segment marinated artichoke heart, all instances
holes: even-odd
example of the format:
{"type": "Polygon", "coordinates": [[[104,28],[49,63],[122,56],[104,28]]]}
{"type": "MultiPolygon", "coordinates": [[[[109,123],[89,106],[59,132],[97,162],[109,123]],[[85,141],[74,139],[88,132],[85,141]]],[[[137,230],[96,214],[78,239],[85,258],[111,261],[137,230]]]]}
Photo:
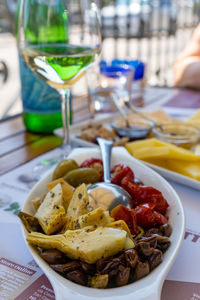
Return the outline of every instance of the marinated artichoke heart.
{"type": "Polygon", "coordinates": [[[127,224],[124,220],[117,220],[119,221],[114,221],[110,223],[108,223],[104,226],[109,227],[110,227],[118,229],[125,230],[127,232],[128,236],[132,241],[132,238],[133,240],[132,235],[127,224]]]}
{"type": "Polygon", "coordinates": [[[116,254],[123,250],[134,248],[134,243],[128,227],[125,222],[121,220],[114,222],[114,219],[110,216],[109,212],[100,207],[93,210],[90,206],[87,188],[85,184],[80,185],[74,192],[66,212],[63,202],[64,194],[65,192],[60,182],[54,186],[55,182],[53,182],[53,187],[47,194],[35,215],[43,229],[45,234],[36,232],[29,233],[27,237],[27,241],[32,244],[41,248],[48,249],[56,249],[62,252],[72,259],[79,259],[88,263],[92,264],[102,257],[108,257],[116,254]],[[53,233],[58,233],[50,236],[53,233]]]}
{"type": "Polygon", "coordinates": [[[74,259],[79,259],[91,264],[96,262],[99,259],[103,257],[108,257],[116,254],[124,249],[127,249],[127,244],[129,248],[134,248],[134,243],[128,236],[127,231],[110,227],[103,227],[89,226],[81,229],[75,230],[67,230],[64,234],[60,234],[49,236],[39,233],[33,232],[27,235],[27,241],[34,245],[38,246],[45,249],[50,249],[52,248],[57,249],[66,254],[69,258],[74,259]]]}
{"type": "Polygon", "coordinates": [[[62,188],[63,194],[63,204],[66,211],[67,211],[69,204],[72,198],[74,192],[74,188],[69,184],[61,178],[60,178],[58,179],[57,179],[53,181],[48,184],[47,183],[47,187],[49,191],[53,188],[59,183],[60,183],[62,188]]]}
{"type": "Polygon", "coordinates": [[[44,232],[48,235],[56,232],[60,230],[64,225],[66,221],[66,213],[65,209],[63,205],[63,193],[62,188],[60,183],[48,192],[42,203],[39,207],[35,215],[35,216],[38,220],[44,232]]]}
{"type": "Polygon", "coordinates": [[[78,188],[76,188],[72,198],[69,204],[66,216],[67,218],[66,228],[69,229],[74,229],[76,228],[77,220],[80,216],[86,214],[92,210],[92,209],[89,204],[89,199],[87,191],[87,188],[85,184],[81,184],[78,188]]]}
{"type": "Polygon", "coordinates": [[[78,218],[76,226],[78,227],[76,228],[81,228],[92,225],[101,226],[99,225],[104,225],[113,221],[115,220],[110,216],[109,211],[106,211],[102,208],[100,207],[86,214],[82,215],[78,218]]]}

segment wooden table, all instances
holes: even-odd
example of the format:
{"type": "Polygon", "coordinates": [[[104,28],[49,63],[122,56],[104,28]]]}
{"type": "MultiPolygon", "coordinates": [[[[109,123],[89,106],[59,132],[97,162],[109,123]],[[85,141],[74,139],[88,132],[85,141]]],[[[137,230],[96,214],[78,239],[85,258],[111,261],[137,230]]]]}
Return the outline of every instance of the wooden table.
{"type": "MultiPolygon", "coordinates": [[[[61,145],[62,142],[60,138],[54,135],[44,135],[27,132],[23,124],[23,120],[21,115],[18,115],[0,122],[0,176],[11,170],[56,147],[61,145]]],[[[154,97],[148,97],[146,105],[155,108],[161,105],[167,105],[172,107],[195,108],[200,108],[200,93],[193,91],[156,88],[159,92],[158,94],[154,88],[150,92],[154,97]]],[[[73,123],[77,123],[90,118],[90,113],[89,113],[87,97],[76,97],[73,102],[73,123]]],[[[135,105],[139,107],[144,106],[145,101],[140,99],[135,101],[135,105]]]]}
{"type": "MultiPolygon", "coordinates": [[[[22,115],[18,115],[7,119],[0,122],[0,175],[4,174],[25,163],[44,153],[49,151],[61,145],[62,141],[61,138],[54,135],[46,135],[33,133],[26,131],[23,123],[23,119],[22,115]]],[[[89,112],[87,99],[88,98],[84,97],[80,99],[78,98],[74,101],[73,110],[73,123],[80,122],[91,117],[89,112]]]]}

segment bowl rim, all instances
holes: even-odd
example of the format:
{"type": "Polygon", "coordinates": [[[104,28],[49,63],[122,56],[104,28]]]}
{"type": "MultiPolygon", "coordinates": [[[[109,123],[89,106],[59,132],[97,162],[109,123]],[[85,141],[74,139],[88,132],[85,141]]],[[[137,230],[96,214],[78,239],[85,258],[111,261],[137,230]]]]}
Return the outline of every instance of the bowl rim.
{"type": "Polygon", "coordinates": [[[115,132],[118,136],[122,137],[126,137],[132,139],[143,139],[147,137],[150,133],[151,132],[153,127],[152,125],[147,127],[148,126],[134,126],[134,125],[129,128],[130,127],[122,126],[117,126],[113,121],[111,124],[111,127],[115,132]]]}
{"type": "MultiPolygon", "coordinates": [[[[141,117],[141,118],[136,119],[135,123],[132,123],[134,124],[129,126],[131,127],[135,127],[135,126],[148,128],[152,128],[154,127],[154,123],[153,125],[152,121],[146,119],[141,117]]],[[[122,118],[120,115],[118,120],[113,120],[111,124],[115,126],[116,127],[123,128],[127,128],[129,127],[116,125],[121,121],[124,122],[123,116],[122,118]]],[[[127,118],[129,115],[130,114],[127,114],[127,118]]]]}
{"type": "Polygon", "coordinates": [[[193,125],[181,122],[169,122],[171,123],[166,123],[162,124],[162,130],[161,128],[156,126],[152,128],[153,133],[157,136],[165,138],[170,138],[173,140],[179,140],[188,138],[190,140],[193,138],[197,138],[197,140],[200,136],[200,129],[199,131],[198,127],[194,126],[193,125]],[[173,135],[164,130],[165,126],[166,128],[168,126],[173,126],[185,129],[192,129],[193,133],[193,135],[191,132],[187,134],[183,135],[173,135]]]}

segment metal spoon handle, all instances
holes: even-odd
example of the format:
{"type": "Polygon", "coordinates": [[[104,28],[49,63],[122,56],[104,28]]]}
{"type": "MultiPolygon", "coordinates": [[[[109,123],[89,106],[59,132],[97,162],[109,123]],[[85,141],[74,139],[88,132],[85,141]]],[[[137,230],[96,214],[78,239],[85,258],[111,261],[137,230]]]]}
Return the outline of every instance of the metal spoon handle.
{"type": "Polygon", "coordinates": [[[156,122],[152,119],[147,116],[133,107],[133,105],[131,105],[128,101],[124,101],[125,106],[128,108],[134,113],[138,115],[152,123],[153,126],[157,126],[156,122]]]}
{"type": "Polygon", "coordinates": [[[104,182],[109,183],[110,183],[110,165],[111,155],[111,151],[113,144],[113,142],[102,138],[97,138],[97,141],[100,147],[102,157],[103,165],[104,178],[104,182]]]}
{"type": "Polygon", "coordinates": [[[111,99],[114,104],[120,113],[124,120],[126,125],[126,127],[130,127],[130,126],[127,114],[126,113],[119,103],[117,95],[115,93],[111,93],[111,99]]]}

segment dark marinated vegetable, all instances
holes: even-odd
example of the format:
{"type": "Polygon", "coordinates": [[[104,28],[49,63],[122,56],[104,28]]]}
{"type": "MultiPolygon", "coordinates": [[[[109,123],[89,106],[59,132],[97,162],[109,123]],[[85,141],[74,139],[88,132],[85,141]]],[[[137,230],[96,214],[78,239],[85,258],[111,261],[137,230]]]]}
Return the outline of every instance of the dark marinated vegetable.
{"type": "Polygon", "coordinates": [[[150,272],[150,267],[148,261],[144,262],[144,263],[140,261],[137,265],[136,268],[135,272],[136,278],[137,280],[149,274],[150,272]]]}
{"type": "Polygon", "coordinates": [[[28,232],[36,231],[37,232],[43,232],[43,231],[39,223],[37,218],[28,214],[24,212],[19,212],[19,214],[18,215],[25,227],[28,232]]]}
{"type": "Polygon", "coordinates": [[[68,160],[63,160],[58,164],[53,173],[53,180],[57,179],[62,177],[70,171],[74,170],[75,169],[79,168],[78,164],[73,160],[71,159],[66,159],[68,160]]]}
{"type": "Polygon", "coordinates": [[[152,270],[158,265],[162,262],[163,256],[162,252],[160,250],[156,249],[154,249],[153,252],[148,261],[149,261],[150,269],[152,270]]]}
{"type": "Polygon", "coordinates": [[[115,274],[113,274],[113,270],[116,274],[118,272],[118,269],[117,269],[121,262],[122,261],[118,258],[113,258],[112,260],[111,258],[111,262],[110,260],[101,271],[101,274],[108,274],[112,272],[112,275],[115,275],[115,274]]]}
{"type": "Polygon", "coordinates": [[[63,178],[64,180],[74,187],[78,187],[80,184],[84,183],[86,184],[99,182],[100,180],[100,175],[95,169],[91,168],[78,168],[80,169],[73,170],[67,173],[63,178]]]}
{"type": "Polygon", "coordinates": [[[43,259],[47,262],[51,264],[56,264],[65,262],[64,261],[64,254],[58,250],[56,249],[49,249],[44,251],[40,254],[43,259]]]}
{"type": "Polygon", "coordinates": [[[159,234],[159,228],[151,228],[148,230],[147,231],[145,235],[147,236],[151,236],[153,234],[159,234]]]}
{"type": "Polygon", "coordinates": [[[139,261],[139,259],[137,251],[134,249],[128,249],[130,250],[126,250],[125,253],[125,257],[127,265],[131,267],[131,268],[135,268],[137,264],[139,261]]]}
{"type": "Polygon", "coordinates": [[[77,261],[73,261],[63,264],[51,265],[52,268],[59,273],[63,274],[63,275],[67,273],[75,270],[80,269],[80,263],[77,261]]]}
{"type": "Polygon", "coordinates": [[[171,235],[172,231],[172,229],[170,225],[166,223],[167,224],[162,224],[164,225],[160,226],[160,230],[163,236],[165,236],[169,237],[171,235]]]}
{"type": "Polygon", "coordinates": [[[125,267],[122,265],[119,266],[119,271],[117,275],[116,276],[115,281],[116,279],[116,285],[118,286],[122,286],[127,284],[129,279],[130,273],[130,269],[129,267],[125,267]]]}
{"type": "Polygon", "coordinates": [[[79,270],[75,270],[66,274],[66,278],[72,281],[81,285],[86,285],[87,283],[87,277],[84,273],[79,270]]]}
{"type": "Polygon", "coordinates": [[[140,253],[145,256],[149,256],[153,254],[154,248],[152,247],[151,246],[149,242],[144,242],[142,241],[137,244],[137,249],[139,252],[140,253]]]}
{"type": "Polygon", "coordinates": [[[96,270],[95,265],[86,263],[86,262],[81,261],[80,264],[81,264],[81,268],[85,273],[90,274],[94,274],[96,270]]]}
{"type": "Polygon", "coordinates": [[[159,235],[155,234],[149,237],[142,237],[141,240],[137,241],[137,243],[140,243],[140,241],[147,242],[149,242],[151,247],[152,247],[156,248],[157,244],[157,236],[159,235]]]}

